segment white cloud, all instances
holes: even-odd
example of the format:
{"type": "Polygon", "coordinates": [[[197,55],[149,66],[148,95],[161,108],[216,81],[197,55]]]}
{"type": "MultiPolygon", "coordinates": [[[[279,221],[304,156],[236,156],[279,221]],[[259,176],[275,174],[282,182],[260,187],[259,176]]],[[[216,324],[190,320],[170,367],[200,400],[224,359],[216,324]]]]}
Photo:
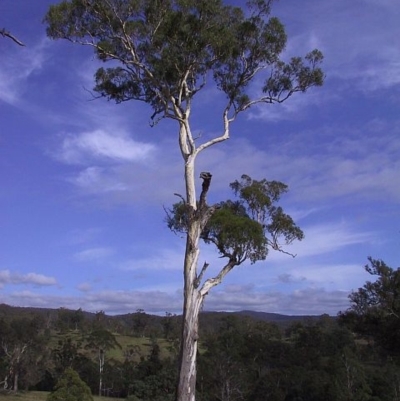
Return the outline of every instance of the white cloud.
{"type": "Polygon", "coordinates": [[[86,262],[97,261],[99,262],[107,258],[112,255],[115,251],[111,248],[107,247],[99,247],[95,248],[90,248],[76,253],[74,256],[75,259],[81,262],[86,262]]]}
{"type": "Polygon", "coordinates": [[[22,101],[27,89],[27,83],[36,72],[41,70],[46,59],[46,51],[50,42],[48,39],[44,39],[36,45],[22,48],[15,46],[7,50],[7,54],[3,54],[0,63],[0,100],[12,105],[18,105],[22,101]]]}
{"type": "Polygon", "coordinates": [[[159,250],[154,248],[154,244],[152,244],[153,249],[148,249],[147,257],[136,257],[121,264],[120,267],[122,270],[129,271],[136,271],[140,270],[147,271],[171,271],[181,270],[183,262],[184,249],[185,248],[181,247],[177,249],[168,248],[164,248],[159,250]]]}
{"type": "Polygon", "coordinates": [[[80,245],[89,243],[92,241],[96,239],[103,233],[103,229],[99,227],[90,227],[92,228],[80,229],[75,229],[68,233],[66,243],[72,245],[80,245]]]}
{"type": "Polygon", "coordinates": [[[298,258],[301,258],[325,254],[337,251],[348,246],[374,242],[376,234],[369,232],[358,232],[348,224],[342,223],[326,223],[322,225],[307,226],[303,227],[305,234],[305,238],[300,242],[296,242],[289,248],[290,252],[296,254],[298,258]]]}
{"type": "Polygon", "coordinates": [[[62,142],[62,146],[56,155],[61,161],[71,164],[86,164],[90,160],[96,159],[120,162],[142,162],[149,158],[155,149],[155,145],[138,142],[134,140],[124,133],[111,133],[101,129],[88,132],[84,132],[78,135],[66,135],[62,142]]]}
{"type": "Polygon", "coordinates": [[[362,268],[362,266],[355,264],[334,264],[326,263],[316,264],[299,262],[296,268],[285,269],[285,273],[278,275],[278,281],[284,284],[295,285],[298,289],[303,288],[306,286],[319,287],[327,289],[349,292],[361,286],[365,281],[369,279],[369,275],[362,268]]]}
{"type": "Polygon", "coordinates": [[[22,274],[16,273],[12,273],[8,270],[0,270],[0,287],[7,285],[23,285],[46,286],[52,286],[58,284],[55,278],[39,274],[33,273],[22,274]]]}
{"type": "Polygon", "coordinates": [[[304,54],[315,47],[319,48],[325,56],[323,68],[327,75],[326,84],[321,90],[322,98],[334,90],[338,96],[347,96],[355,91],[366,92],[372,92],[384,88],[392,88],[400,83],[400,56],[397,43],[393,38],[400,35],[400,27],[398,23],[399,7],[398,2],[389,0],[373,0],[353,1],[339,0],[332,2],[318,2],[304,0],[304,7],[298,7],[296,2],[289,4],[276,4],[275,8],[284,23],[288,23],[289,33],[289,40],[286,54],[291,57],[304,54]],[[334,87],[328,84],[333,81],[334,87]]]}
{"type": "Polygon", "coordinates": [[[77,289],[82,292],[84,293],[88,292],[92,290],[92,285],[89,283],[82,283],[78,285],[77,284],[77,289]]]}
{"type": "Polygon", "coordinates": [[[161,291],[106,291],[94,292],[86,291],[84,296],[46,295],[29,291],[22,291],[9,294],[4,294],[0,295],[0,302],[15,305],[35,307],[42,307],[55,308],[64,307],[75,310],[81,308],[86,311],[95,312],[103,309],[107,314],[114,314],[131,313],[138,309],[143,309],[149,313],[157,313],[164,314],[166,310],[176,313],[180,313],[182,306],[182,302],[180,292],[169,293],[161,291]]]}
{"type": "Polygon", "coordinates": [[[335,290],[330,292],[323,288],[308,288],[300,290],[296,290],[289,293],[284,293],[276,290],[267,292],[259,292],[248,286],[242,286],[235,288],[226,287],[211,293],[206,300],[205,306],[205,310],[230,311],[250,310],[284,314],[291,315],[320,315],[326,313],[334,316],[341,310],[345,310],[349,307],[348,292],[335,290]]]}
{"type": "Polygon", "coordinates": [[[245,173],[257,179],[264,178],[281,180],[289,185],[289,194],[283,198],[293,197],[298,201],[308,201],[308,207],[326,200],[330,203],[340,197],[351,196],[353,200],[367,201],[384,197],[391,200],[400,200],[400,168],[398,130],[398,123],[383,123],[367,120],[364,125],[359,127],[345,126],[336,126],[320,128],[318,132],[287,132],[279,133],[278,128],[269,134],[269,145],[256,147],[246,140],[232,138],[230,142],[204,153],[201,157],[199,166],[207,166],[209,171],[214,172],[211,193],[216,189],[227,188],[227,184],[245,173]]]}
{"type": "MultiPolygon", "coordinates": [[[[279,291],[259,292],[252,286],[247,286],[222,287],[212,292],[206,297],[204,311],[232,311],[251,310],[285,314],[290,315],[319,315],[327,313],[333,316],[349,307],[348,292],[335,290],[329,291],[323,288],[308,288],[285,293],[279,291]]],[[[26,291],[4,294],[0,297],[0,301],[14,305],[51,308],[66,307],[74,310],[80,308],[86,311],[96,312],[103,309],[107,314],[118,314],[131,313],[139,308],[144,310],[148,313],[163,314],[167,311],[178,314],[182,313],[182,301],[181,290],[172,292],[156,291],[116,291],[84,292],[83,297],[56,295],[47,295],[26,291]]]]}

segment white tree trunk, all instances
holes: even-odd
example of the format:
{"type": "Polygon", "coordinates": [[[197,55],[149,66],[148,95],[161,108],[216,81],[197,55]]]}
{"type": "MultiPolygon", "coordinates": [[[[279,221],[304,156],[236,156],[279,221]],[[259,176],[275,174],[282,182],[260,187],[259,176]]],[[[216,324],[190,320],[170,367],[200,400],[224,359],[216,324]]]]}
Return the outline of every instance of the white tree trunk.
{"type": "Polygon", "coordinates": [[[183,325],[181,349],[180,370],[177,398],[178,401],[195,401],[197,366],[197,361],[199,314],[203,301],[196,289],[195,288],[185,300],[185,304],[183,316],[183,325]]]}
{"type": "Polygon", "coordinates": [[[197,202],[195,182],[195,163],[196,157],[199,152],[216,143],[229,139],[229,122],[226,110],[224,114],[224,131],[223,135],[205,143],[197,148],[191,134],[190,125],[188,119],[190,110],[187,110],[186,119],[180,123],[179,140],[180,147],[185,164],[186,205],[189,211],[188,221],[189,225],[186,240],[186,246],[184,264],[184,297],[182,331],[180,358],[179,380],[176,397],[176,401],[195,401],[196,381],[196,374],[198,339],[199,316],[205,297],[210,289],[221,282],[222,278],[231,268],[226,268],[214,279],[206,281],[201,288],[200,281],[202,274],[198,275],[199,243],[202,230],[212,214],[211,208],[206,205],[206,197],[211,177],[210,173],[202,173],[203,187],[199,202],[197,202]]]}
{"type": "MultiPolygon", "coordinates": [[[[184,295],[182,337],[181,336],[180,364],[179,381],[177,391],[177,401],[195,401],[196,373],[198,338],[199,314],[204,298],[196,288],[197,269],[199,254],[199,243],[201,231],[200,219],[196,218],[193,215],[189,217],[189,226],[186,241],[186,246],[184,264],[184,295]]],[[[195,157],[192,155],[186,159],[185,168],[186,200],[188,205],[193,213],[197,210],[194,171],[194,165],[195,157]]]]}

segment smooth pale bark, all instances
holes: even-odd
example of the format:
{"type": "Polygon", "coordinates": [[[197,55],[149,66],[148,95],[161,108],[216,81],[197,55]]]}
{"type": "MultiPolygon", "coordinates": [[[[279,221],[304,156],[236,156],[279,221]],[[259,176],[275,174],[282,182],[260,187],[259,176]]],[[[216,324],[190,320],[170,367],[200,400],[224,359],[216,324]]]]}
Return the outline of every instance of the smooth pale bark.
{"type": "Polygon", "coordinates": [[[201,146],[197,150],[191,135],[189,122],[187,119],[180,124],[179,141],[181,151],[185,161],[186,204],[189,209],[189,225],[186,240],[186,246],[184,264],[184,298],[182,331],[180,355],[180,362],[179,379],[176,397],[177,401],[195,401],[195,395],[196,387],[199,314],[209,290],[216,285],[220,283],[223,277],[233,266],[225,267],[216,278],[206,280],[201,287],[201,280],[208,265],[205,263],[202,270],[198,274],[198,266],[200,250],[199,243],[202,231],[215,209],[215,206],[207,206],[206,197],[211,181],[211,174],[203,172],[200,176],[203,180],[202,190],[198,203],[196,198],[195,179],[195,162],[197,154],[202,150],[229,137],[229,122],[224,114],[225,128],[223,135],[201,146]]]}
{"type": "Polygon", "coordinates": [[[185,298],[184,304],[182,336],[179,380],[177,392],[177,400],[182,401],[195,401],[195,397],[197,369],[198,330],[199,322],[199,315],[203,302],[203,297],[201,297],[197,289],[191,289],[185,298]]]}
{"type": "Polygon", "coordinates": [[[199,254],[199,243],[201,230],[199,217],[197,213],[194,171],[195,156],[189,154],[186,140],[182,143],[183,135],[187,133],[187,129],[181,126],[181,134],[180,139],[181,149],[184,156],[186,151],[185,176],[187,205],[191,210],[189,220],[189,226],[186,241],[186,247],[184,263],[184,294],[183,317],[180,356],[180,368],[179,381],[177,391],[177,401],[195,401],[197,352],[198,344],[198,327],[199,313],[203,302],[203,298],[195,286],[197,275],[197,269],[199,254]]]}

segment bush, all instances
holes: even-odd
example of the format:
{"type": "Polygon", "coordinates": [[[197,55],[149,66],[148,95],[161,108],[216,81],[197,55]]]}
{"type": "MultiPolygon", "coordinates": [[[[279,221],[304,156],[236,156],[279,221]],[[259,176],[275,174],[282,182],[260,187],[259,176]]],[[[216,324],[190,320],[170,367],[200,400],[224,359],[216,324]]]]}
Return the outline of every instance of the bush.
{"type": "Polygon", "coordinates": [[[93,401],[93,399],[90,388],[80,378],[78,373],[71,368],[67,368],[62,375],[55,386],[52,393],[47,396],[47,401],[93,401]]]}

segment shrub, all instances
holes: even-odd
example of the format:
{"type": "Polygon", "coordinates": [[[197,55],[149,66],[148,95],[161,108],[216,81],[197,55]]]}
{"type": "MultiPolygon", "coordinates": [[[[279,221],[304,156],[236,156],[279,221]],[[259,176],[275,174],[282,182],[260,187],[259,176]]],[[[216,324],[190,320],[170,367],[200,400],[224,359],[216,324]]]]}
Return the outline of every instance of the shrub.
{"type": "Polygon", "coordinates": [[[71,368],[67,368],[62,375],[55,386],[53,392],[48,395],[47,401],[93,401],[93,399],[90,388],[86,384],[85,382],[81,380],[78,373],[71,368]]]}

